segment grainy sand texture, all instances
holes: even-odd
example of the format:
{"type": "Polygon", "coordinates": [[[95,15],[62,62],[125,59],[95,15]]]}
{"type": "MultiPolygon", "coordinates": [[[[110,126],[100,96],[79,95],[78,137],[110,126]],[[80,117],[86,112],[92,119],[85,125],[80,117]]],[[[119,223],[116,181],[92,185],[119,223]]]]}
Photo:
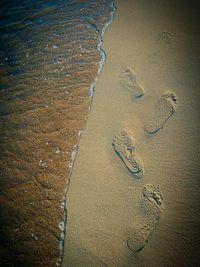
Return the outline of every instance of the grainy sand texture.
{"type": "Polygon", "coordinates": [[[114,20],[105,34],[103,48],[108,56],[100,77],[97,83],[91,112],[79,144],[79,150],[73,171],[67,196],[67,225],[62,267],[93,266],[198,266],[200,232],[199,159],[199,99],[200,95],[199,78],[199,48],[197,14],[194,2],[149,0],[134,1],[126,0],[117,0],[116,4],[117,8],[114,20]]]}

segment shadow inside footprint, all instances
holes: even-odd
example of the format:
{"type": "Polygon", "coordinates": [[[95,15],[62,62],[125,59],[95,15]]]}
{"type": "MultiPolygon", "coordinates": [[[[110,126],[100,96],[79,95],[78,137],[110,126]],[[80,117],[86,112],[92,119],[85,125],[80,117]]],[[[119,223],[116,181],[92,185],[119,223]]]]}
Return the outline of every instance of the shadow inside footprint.
{"type": "Polygon", "coordinates": [[[149,184],[144,186],[143,193],[142,205],[141,207],[145,216],[145,218],[138,226],[133,229],[127,240],[127,245],[130,250],[134,252],[137,252],[143,249],[145,245],[148,241],[151,235],[158,223],[160,219],[163,209],[163,200],[162,195],[158,187],[149,184]]]}
{"type": "Polygon", "coordinates": [[[163,127],[166,122],[172,115],[175,111],[177,107],[177,102],[178,100],[175,94],[171,92],[166,92],[168,93],[163,94],[158,103],[156,107],[156,109],[152,117],[146,125],[145,128],[146,131],[151,134],[156,132],[163,128],[163,127]]]}
{"type": "Polygon", "coordinates": [[[138,84],[136,80],[136,76],[132,69],[130,68],[126,68],[121,74],[121,84],[131,92],[135,98],[138,98],[143,96],[144,94],[144,89],[138,84]]]}
{"type": "Polygon", "coordinates": [[[122,129],[118,134],[114,136],[112,144],[116,152],[122,160],[126,166],[133,175],[133,176],[137,178],[141,178],[143,175],[143,168],[142,164],[140,160],[136,154],[135,141],[134,137],[131,131],[126,129],[122,129]]]}

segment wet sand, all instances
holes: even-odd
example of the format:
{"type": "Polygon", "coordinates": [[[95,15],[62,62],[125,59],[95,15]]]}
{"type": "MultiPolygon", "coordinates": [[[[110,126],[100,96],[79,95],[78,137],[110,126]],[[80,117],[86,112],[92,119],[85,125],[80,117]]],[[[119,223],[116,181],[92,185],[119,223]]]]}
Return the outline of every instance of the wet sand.
{"type": "Polygon", "coordinates": [[[121,1],[116,2],[117,8],[115,19],[104,36],[103,47],[107,54],[107,59],[100,77],[97,83],[91,112],[79,144],[79,150],[73,171],[67,196],[67,231],[65,239],[65,251],[62,267],[81,266],[197,266],[198,261],[200,236],[199,229],[200,218],[199,175],[199,157],[198,153],[199,141],[199,67],[198,57],[199,53],[198,27],[195,9],[192,2],[188,4],[170,1],[121,1]],[[134,73],[131,79],[144,89],[144,95],[138,97],[121,82],[123,71],[128,68],[132,68],[134,73]],[[112,145],[114,136],[120,133],[122,129],[128,129],[133,135],[134,141],[130,138],[117,155],[112,145]],[[143,175],[139,177],[131,172],[125,159],[127,157],[132,163],[136,156],[141,160],[143,171],[143,175]],[[176,102],[177,106],[173,111],[172,101],[176,102]]]}

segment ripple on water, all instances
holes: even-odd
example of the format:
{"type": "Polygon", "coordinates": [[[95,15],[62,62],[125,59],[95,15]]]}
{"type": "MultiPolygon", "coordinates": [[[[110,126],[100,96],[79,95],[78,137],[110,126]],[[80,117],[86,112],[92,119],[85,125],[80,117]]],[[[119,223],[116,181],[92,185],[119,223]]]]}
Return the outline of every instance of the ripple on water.
{"type": "Polygon", "coordinates": [[[0,194],[0,199],[5,208],[1,218],[2,229],[10,229],[3,232],[4,248],[5,253],[4,257],[5,265],[10,260],[9,250],[16,254],[15,263],[31,265],[32,262],[47,265],[47,255],[51,255],[49,259],[49,264],[55,265],[56,259],[59,266],[61,259],[63,246],[63,238],[60,239],[60,230],[63,237],[65,231],[64,224],[63,213],[66,209],[63,205],[63,197],[72,168],[71,161],[75,159],[77,151],[74,145],[78,143],[81,132],[84,128],[89,106],[91,102],[90,95],[94,93],[95,79],[99,74],[105,58],[105,54],[101,47],[101,35],[112,18],[111,14],[113,1],[101,0],[82,1],[68,0],[53,1],[39,0],[2,0],[0,6],[0,124],[1,158],[0,165],[2,177],[1,184],[4,194],[0,194]],[[30,238],[30,233],[34,232],[38,239],[30,238]],[[13,240],[12,247],[6,240],[13,240]]]}

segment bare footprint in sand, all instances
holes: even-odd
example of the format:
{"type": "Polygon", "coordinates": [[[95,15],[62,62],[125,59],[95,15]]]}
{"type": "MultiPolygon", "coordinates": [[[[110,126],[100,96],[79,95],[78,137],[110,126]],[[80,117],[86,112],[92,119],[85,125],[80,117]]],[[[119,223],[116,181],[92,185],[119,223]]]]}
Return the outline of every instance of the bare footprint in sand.
{"type": "Polygon", "coordinates": [[[136,154],[135,141],[134,137],[131,131],[126,129],[122,129],[118,134],[114,136],[112,144],[116,152],[122,160],[126,166],[133,175],[133,176],[137,178],[141,178],[143,175],[143,168],[142,164],[140,160],[136,154]]]}
{"type": "Polygon", "coordinates": [[[126,68],[121,74],[121,84],[131,92],[135,98],[138,98],[143,96],[144,94],[144,89],[138,84],[136,80],[136,76],[134,72],[131,68],[126,68]]]}
{"type": "Polygon", "coordinates": [[[163,209],[163,200],[162,195],[158,187],[148,184],[144,186],[143,193],[143,198],[141,207],[145,217],[144,221],[138,225],[139,226],[134,229],[133,229],[127,240],[127,245],[130,250],[134,252],[137,252],[143,249],[143,248],[148,241],[151,235],[158,223],[160,219],[163,209]]]}
{"type": "Polygon", "coordinates": [[[146,125],[145,128],[146,131],[151,134],[156,132],[163,128],[163,127],[166,122],[172,115],[175,111],[177,107],[177,102],[178,100],[176,95],[172,92],[168,92],[164,94],[163,94],[158,103],[156,107],[156,109],[152,117],[146,125]]]}

